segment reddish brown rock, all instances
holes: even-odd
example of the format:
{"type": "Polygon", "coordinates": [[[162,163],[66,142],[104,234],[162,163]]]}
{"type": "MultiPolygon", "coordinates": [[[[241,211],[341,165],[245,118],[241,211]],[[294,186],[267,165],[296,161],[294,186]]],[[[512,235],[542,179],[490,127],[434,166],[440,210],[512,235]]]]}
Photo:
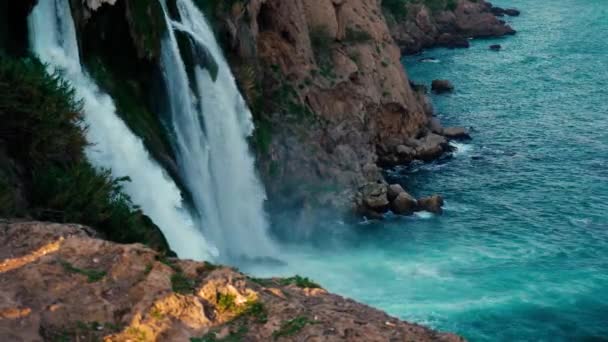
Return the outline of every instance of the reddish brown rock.
{"type": "Polygon", "coordinates": [[[395,214],[404,215],[410,215],[414,213],[418,206],[417,200],[409,194],[405,192],[401,192],[392,202],[391,205],[391,209],[395,214]]]}
{"type": "Polygon", "coordinates": [[[192,338],[221,338],[230,336],[245,341],[345,341],[463,341],[459,336],[436,332],[424,327],[399,320],[377,310],[316,288],[301,288],[289,282],[276,279],[252,279],[229,268],[212,266],[205,263],[164,258],[142,245],[120,245],[90,237],[90,231],[80,226],[33,222],[13,223],[2,222],[0,228],[0,341],[40,341],[44,340],[95,341],[188,341],[192,338]],[[279,337],[281,328],[293,319],[303,324],[302,328],[289,336],[279,337]]]}
{"type": "Polygon", "coordinates": [[[444,202],[442,196],[438,195],[434,195],[429,197],[421,198],[418,201],[418,210],[432,212],[432,213],[441,214],[443,211],[442,206],[443,208],[444,202]]]}

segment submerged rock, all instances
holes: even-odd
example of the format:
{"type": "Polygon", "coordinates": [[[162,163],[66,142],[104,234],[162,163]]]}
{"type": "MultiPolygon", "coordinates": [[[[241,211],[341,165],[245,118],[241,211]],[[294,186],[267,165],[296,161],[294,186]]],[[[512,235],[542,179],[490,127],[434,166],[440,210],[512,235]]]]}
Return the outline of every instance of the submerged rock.
{"type": "Polygon", "coordinates": [[[503,47],[499,44],[493,44],[495,45],[490,45],[489,49],[493,51],[500,51],[502,48],[503,47]]]}
{"type": "Polygon", "coordinates": [[[446,138],[451,139],[469,139],[471,138],[469,133],[467,129],[463,127],[449,127],[443,129],[443,134],[446,138]]]}
{"type": "Polygon", "coordinates": [[[449,92],[453,92],[454,88],[453,84],[448,80],[438,79],[432,81],[432,85],[431,87],[434,92],[438,94],[449,92]]]}
{"type": "Polygon", "coordinates": [[[400,184],[392,184],[388,186],[388,191],[387,195],[390,202],[391,200],[391,202],[395,200],[399,194],[404,193],[406,192],[400,184]]]}
{"type": "Polygon", "coordinates": [[[443,197],[439,195],[433,195],[433,196],[422,198],[418,200],[418,210],[422,211],[426,211],[438,214],[441,214],[443,211],[442,206],[443,208],[444,202],[443,197]]]}

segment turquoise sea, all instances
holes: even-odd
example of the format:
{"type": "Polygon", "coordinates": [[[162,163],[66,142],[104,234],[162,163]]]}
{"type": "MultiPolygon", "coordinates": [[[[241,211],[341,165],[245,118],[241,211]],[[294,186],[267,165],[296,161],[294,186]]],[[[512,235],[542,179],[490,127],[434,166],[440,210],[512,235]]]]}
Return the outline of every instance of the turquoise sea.
{"type": "Polygon", "coordinates": [[[496,5],[519,8],[523,14],[517,18],[505,18],[519,31],[515,37],[474,41],[470,49],[436,49],[404,59],[410,78],[416,82],[427,84],[434,78],[447,78],[455,84],[455,94],[432,97],[438,114],[445,125],[472,126],[473,140],[460,145],[453,158],[392,172],[390,177],[417,195],[440,193],[446,196],[446,210],[443,216],[421,215],[409,218],[392,217],[382,222],[372,222],[342,229],[338,222],[327,228],[327,240],[310,247],[293,247],[284,273],[298,273],[311,277],[330,290],[382,309],[400,318],[459,334],[473,341],[608,341],[608,0],[500,0],[496,5]],[[500,52],[490,51],[487,46],[499,43],[504,47],[500,52]],[[439,63],[422,63],[417,60],[427,57],[437,58],[439,63]],[[349,231],[340,239],[332,239],[335,231],[349,231]]]}

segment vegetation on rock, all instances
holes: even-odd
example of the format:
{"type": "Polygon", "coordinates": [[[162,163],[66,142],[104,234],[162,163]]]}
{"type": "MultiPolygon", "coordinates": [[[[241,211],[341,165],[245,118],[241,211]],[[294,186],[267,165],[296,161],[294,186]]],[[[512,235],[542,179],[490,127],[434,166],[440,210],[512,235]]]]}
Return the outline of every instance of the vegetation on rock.
{"type": "Polygon", "coordinates": [[[130,180],[126,178],[113,179],[109,170],[97,170],[85,160],[84,150],[87,145],[80,103],[75,97],[74,89],[56,73],[48,75],[43,64],[32,57],[19,60],[7,57],[0,57],[0,120],[4,123],[0,133],[0,184],[0,216],[20,216],[62,222],[72,222],[90,225],[107,236],[110,240],[129,243],[140,242],[163,251],[169,251],[166,241],[158,229],[130,200],[122,191],[122,184],[130,180]]]}

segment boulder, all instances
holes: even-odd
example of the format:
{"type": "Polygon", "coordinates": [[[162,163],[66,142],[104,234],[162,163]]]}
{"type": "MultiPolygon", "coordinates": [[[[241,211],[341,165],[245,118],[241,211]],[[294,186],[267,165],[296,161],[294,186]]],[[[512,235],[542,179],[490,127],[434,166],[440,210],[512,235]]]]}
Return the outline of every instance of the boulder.
{"type": "Polygon", "coordinates": [[[433,133],[440,134],[440,135],[444,133],[443,132],[444,129],[441,124],[438,118],[434,117],[432,117],[429,121],[429,128],[433,133]]]}
{"type": "Polygon", "coordinates": [[[512,8],[508,8],[510,9],[504,9],[504,14],[505,14],[509,16],[518,16],[520,15],[520,11],[516,9],[512,8]]]}
{"type": "Polygon", "coordinates": [[[444,153],[448,147],[448,143],[447,139],[443,136],[434,133],[430,133],[418,141],[418,145],[416,148],[416,158],[425,161],[430,161],[436,159],[444,153]]]}
{"type": "Polygon", "coordinates": [[[399,193],[397,197],[392,201],[391,205],[391,209],[395,214],[404,215],[411,215],[418,207],[418,203],[416,199],[409,194],[404,191],[404,192],[399,193]]]}
{"type": "Polygon", "coordinates": [[[399,194],[404,193],[406,192],[400,184],[392,184],[388,187],[387,194],[388,198],[391,202],[395,200],[399,194]]]}
{"type": "Polygon", "coordinates": [[[417,209],[420,211],[426,211],[438,214],[441,214],[443,211],[442,207],[444,203],[442,196],[438,195],[433,195],[433,196],[422,198],[418,200],[418,205],[417,209]]]}
{"type": "Polygon", "coordinates": [[[458,140],[459,139],[469,139],[471,138],[467,129],[463,127],[449,127],[443,129],[443,134],[446,138],[458,140]]]}
{"type": "Polygon", "coordinates": [[[364,211],[371,211],[377,213],[384,213],[389,210],[390,204],[387,194],[387,188],[386,184],[377,182],[375,183],[369,183],[363,186],[360,192],[363,200],[364,207],[364,211]]]}
{"type": "Polygon", "coordinates": [[[490,45],[489,49],[493,51],[500,51],[502,48],[503,47],[499,44],[493,44],[495,45],[490,45]]]}
{"type": "Polygon", "coordinates": [[[493,14],[498,17],[501,17],[505,15],[512,16],[518,16],[520,15],[520,11],[516,9],[512,8],[504,9],[500,7],[492,7],[490,10],[492,14],[493,14]]]}
{"type": "Polygon", "coordinates": [[[438,79],[432,81],[432,90],[436,93],[440,94],[442,93],[451,92],[454,90],[454,86],[452,84],[449,80],[444,80],[438,79]]]}

